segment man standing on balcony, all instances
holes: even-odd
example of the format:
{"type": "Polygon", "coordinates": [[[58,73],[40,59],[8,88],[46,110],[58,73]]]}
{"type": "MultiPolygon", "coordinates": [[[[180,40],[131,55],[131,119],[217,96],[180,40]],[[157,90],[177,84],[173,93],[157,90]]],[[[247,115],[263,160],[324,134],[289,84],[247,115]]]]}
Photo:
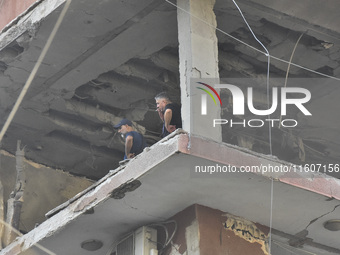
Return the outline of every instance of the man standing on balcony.
{"type": "Polygon", "coordinates": [[[141,153],[146,146],[146,142],[142,134],[136,132],[132,126],[132,122],[130,120],[126,119],[122,119],[119,123],[113,127],[118,130],[119,133],[125,136],[125,151],[124,160],[126,159],[130,159],[141,153]]]}
{"type": "Polygon", "coordinates": [[[155,97],[157,108],[160,118],[163,122],[162,138],[166,136],[174,131],[179,128],[182,128],[181,109],[179,105],[175,103],[172,103],[168,95],[164,92],[160,93],[155,97]]]}

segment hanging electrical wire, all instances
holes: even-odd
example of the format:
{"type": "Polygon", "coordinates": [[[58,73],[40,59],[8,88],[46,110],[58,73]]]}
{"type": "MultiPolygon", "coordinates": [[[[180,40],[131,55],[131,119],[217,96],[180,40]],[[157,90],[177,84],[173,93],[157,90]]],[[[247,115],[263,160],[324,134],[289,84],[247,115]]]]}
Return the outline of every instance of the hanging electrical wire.
{"type": "MultiPolygon", "coordinates": [[[[285,81],[284,86],[285,88],[287,85],[289,72],[290,70],[290,68],[292,61],[294,55],[298,44],[302,37],[306,32],[305,32],[301,34],[296,42],[290,57],[289,62],[286,73],[285,81]]],[[[281,127],[282,114],[280,114],[279,130],[281,127]]]]}
{"type": "MultiPolygon", "coordinates": [[[[270,107],[270,100],[269,96],[270,94],[269,90],[270,84],[269,85],[270,65],[270,55],[268,50],[263,44],[256,36],[246,19],[242,11],[238,5],[237,4],[235,0],[232,0],[234,4],[238,10],[241,16],[251,33],[254,38],[262,47],[265,51],[266,52],[265,54],[267,58],[267,75],[266,79],[267,97],[267,105],[269,109],[270,107]]],[[[272,232],[271,234],[272,229],[272,225],[273,205],[273,178],[271,178],[271,182],[270,203],[270,212],[269,241],[269,245],[268,243],[269,249],[269,254],[271,254],[271,248],[272,232]]],[[[268,131],[270,155],[272,155],[272,141],[271,126],[269,123],[268,127],[268,131]]],[[[270,119],[270,115],[268,115],[269,120],[270,119]]]]}
{"type": "Polygon", "coordinates": [[[161,250],[160,253],[161,255],[164,250],[170,243],[174,237],[174,236],[177,231],[177,222],[174,220],[171,220],[167,221],[161,222],[149,224],[148,226],[155,226],[162,227],[164,229],[165,233],[165,241],[161,250]],[[168,224],[173,224],[174,226],[174,230],[172,232],[171,236],[169,237],[168,229],[166,225],[168,224]]]}
{"type": "MultiPolygon", "coordinates": [[[[188,14],[198,20],[213,28],[217,31],[222,33],[223,34],[240,43],[256,51],[265,55],[267,54],[267,53],[261,50],[260,50],[253,46],[243,41],[215,26],[197,16],[192,14],[184,9],[173,3],[169,0],[165,0],[166,2],[180,10],[188,14]]],[[[340,81],[340,78],[339,78],[329,75],[316,71],[301,65],[292,62],[290,63],[289,61],[270,55],[270,58],[296,67],[316,74],[322,76],[333,79],[339,81],[340,81]]]]}
{"type": "MultiPolygon", "coordinates": [[[[235,5],[237,8],[241,16],[251,33],[254,38],[262,47],[265,51],[266,52],[265,54],[267,57],[267,75],[266,79],[267,97],[267,104],[268,108],[270,107],[270,103],[269,94],[270,96],[269,88],[269,84],[270,66],[270,55],[268,50],[263,44],[256,36],[246,19],[243,14],[242,11],[234,0],[232,0],[235,5]]],[[[269,131],[269,143],[270,155],[272,155],[272,149],[271,128],[271,124],[268,125],[269,131]]],[[[269,120],[270,119],[270,115],[268,115],[269,120]]]]}

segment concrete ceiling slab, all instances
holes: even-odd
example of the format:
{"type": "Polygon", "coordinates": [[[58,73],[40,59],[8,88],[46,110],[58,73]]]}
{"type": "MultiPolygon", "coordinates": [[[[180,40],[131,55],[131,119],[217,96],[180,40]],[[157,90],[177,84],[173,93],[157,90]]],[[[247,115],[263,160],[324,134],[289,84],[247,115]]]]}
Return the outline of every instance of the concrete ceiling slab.
{"type": "MultiPolygon", "coordinates": [[[[192,136],[196,145],[207,146],[212,154],[229,151],[225,158],[221,158],[217,161],[199,150],[188,151],[187,146],[190,138],[185,134],[180,134],[167,141],[163,140],[127,164],[109,175],[87,192],[59,210],[54,212],[53,216],[26,236],[24,236],[11,246],[15,247],[28,238],[33,241],[24,245],[23,249],[28,248],[37,241],[46,248],[57,254],[85,254],[80,245],[83,241],[95,238],[101,240],[104,244],[102,248],[92,254],[102,254],[108,251],[112,245],[124,235],[142,225],[165,220],[192,204],[197,203],[246,218],[264,225],[269,225],[271,202],[271,180],[275,175],[268,175],[249,173],[225,173],[214,175],[207,173],[195,173],[196,166],[209,166],[219,164],[237,166],[237,158],[243,158],[243,164],[248,166],[251,161],[271,162],[273,164],[281,163],[272,158],[259,158],[255,155],[224,145],[192,136]],[[122,191],[125,183],[134,183],[133,180],[142,184],[132,191],[126,189],[123,197],[114,195],[122,191]],[[158,158],[153,157],[158,154],[158,158]]],[[[279,241],[281,237],[287,242],[286,234],[291,237],[304,230],[308,230],[308,238],[312,238],[312,243],[325,254],[333,254],[340,249],[337,233],[332,232],[323,228],[323,222],[338,215],[340,204],[338,199],[332,199],[315,191],[293,186],[282,182],[283,178],[274,181],[273,206],[273,226],[279,241]]],[[[339,181],[332,190],[340,194],[339,181]]],[[[35,248],[36,254],[43,254],[35,248]]],[[[306,244],[307,250],[310,245],[306,244]]]]}

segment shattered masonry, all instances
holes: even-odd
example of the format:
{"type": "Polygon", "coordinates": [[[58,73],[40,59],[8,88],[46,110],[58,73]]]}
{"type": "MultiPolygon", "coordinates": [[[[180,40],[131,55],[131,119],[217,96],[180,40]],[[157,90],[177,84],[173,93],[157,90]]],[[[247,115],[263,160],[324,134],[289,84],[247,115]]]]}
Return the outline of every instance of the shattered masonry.
{"type": "Polygon", "coordinates": [[[236,216],[229,214],[224,215],[227,216],[227,221],[223,223],[223,225],[226,230],[230,230],[234,232],[235,234],[236,235],[252,243],[258,243],[260,244],[262,249],[265,254],[269,254],[268,251],[268,236],[264,233],[252,222],[236,216]]]}

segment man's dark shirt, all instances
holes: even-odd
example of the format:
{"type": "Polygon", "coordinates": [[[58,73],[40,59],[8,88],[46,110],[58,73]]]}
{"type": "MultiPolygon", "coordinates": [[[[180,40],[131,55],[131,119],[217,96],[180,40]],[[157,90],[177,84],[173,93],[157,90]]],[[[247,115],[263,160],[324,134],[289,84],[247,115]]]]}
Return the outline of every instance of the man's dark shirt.
{"type": "MultiPolygon", "coordinates": [[[[181,128],[182,128],[181,107],[177,104],[175,103],[170,103],[165,106],[164,113],[167,109],[171,109],[172,111],[172,117],[170,123],[170,125],[175,125],[176,127],[176,129],[181,128]]],[[[166,130],[165,125],[165,123],[163,123],[163,126],[162,137],[168,136],[166,135],[171,134],[166,130]]]]}
{"type": "MultiPolygon", "coordinates": [[[[133,138],[133,143],[132,147],[130,151],[130,153],[135,153],[133,154],[137,155],[142,152],[145,147],[146,147],[146,142],[142,134],[139,133],[135,131],[132,131],[125,134],[125,138],[129,137],[127,136],[132,136],[133,138]]],[[[125,155],[124,158],[125,160],[127,157],[127,155],[125,155]]]]}

